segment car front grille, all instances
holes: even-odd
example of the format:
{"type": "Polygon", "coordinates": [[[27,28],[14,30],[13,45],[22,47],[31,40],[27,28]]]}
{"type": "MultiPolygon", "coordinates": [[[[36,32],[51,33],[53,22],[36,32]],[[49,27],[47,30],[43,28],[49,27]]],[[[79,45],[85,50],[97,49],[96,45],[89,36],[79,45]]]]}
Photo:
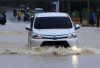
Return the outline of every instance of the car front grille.
{"type": "Polygon", "coordinates": [[[56,40],[57,39],[61,39],[68,38],[67,35],[56,35],[54,36],[50,35],[52,36],[48,35],[46,36],[41,37],[44,39],[52,39],[56,40]]]}
{"type": "Polygon", "coordinates": [[[43,46],[48,46],[61,47],[70,47],[70,46],[67,41],[45,41],[40,45],[43,46]]]}

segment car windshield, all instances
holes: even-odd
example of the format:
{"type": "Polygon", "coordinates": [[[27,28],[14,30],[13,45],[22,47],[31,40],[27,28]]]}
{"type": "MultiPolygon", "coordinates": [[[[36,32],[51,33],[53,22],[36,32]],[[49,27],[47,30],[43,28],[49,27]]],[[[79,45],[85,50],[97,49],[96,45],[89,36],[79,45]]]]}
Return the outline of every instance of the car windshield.
{"type": "Polygon", "coordinates": [[[34,10],[34,13],[39,13],[43,12],[43,10],[34,10]]]}
{"type": "Polygon", "coordinates": [[[18,7],[22,8],[25,8],[25,5],[21,5],[18,7]]]}
{"type": "Polygon", "coordinates": [[[61,29],[68,28],[72,28],[72,24],[70,18],[68,17],[40,17],[36,19],[34,26],[36,29],[61,29]]]}

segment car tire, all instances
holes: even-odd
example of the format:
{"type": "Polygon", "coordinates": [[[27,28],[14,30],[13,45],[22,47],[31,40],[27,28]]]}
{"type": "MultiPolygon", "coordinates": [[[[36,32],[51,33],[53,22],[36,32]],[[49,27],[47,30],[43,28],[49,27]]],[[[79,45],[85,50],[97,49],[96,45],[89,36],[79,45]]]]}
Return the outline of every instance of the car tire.
{"type": "Polygon", "coordinates": [[[5,23],[1,23],[1,25],[5,25],[5,23]]]}

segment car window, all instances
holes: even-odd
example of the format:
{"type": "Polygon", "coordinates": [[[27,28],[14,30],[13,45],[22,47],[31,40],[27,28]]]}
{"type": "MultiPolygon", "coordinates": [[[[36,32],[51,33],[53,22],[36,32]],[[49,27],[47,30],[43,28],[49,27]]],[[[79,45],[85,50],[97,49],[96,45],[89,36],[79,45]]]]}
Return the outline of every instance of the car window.
{"type": "Polygon", "coordinates": [[[61,29],[68,28],[72,28],[72,24],[70,18],[68,17],[39,17],[41,18],[37,18],[35,22],[34,27],[37,29],[61,29]]]}

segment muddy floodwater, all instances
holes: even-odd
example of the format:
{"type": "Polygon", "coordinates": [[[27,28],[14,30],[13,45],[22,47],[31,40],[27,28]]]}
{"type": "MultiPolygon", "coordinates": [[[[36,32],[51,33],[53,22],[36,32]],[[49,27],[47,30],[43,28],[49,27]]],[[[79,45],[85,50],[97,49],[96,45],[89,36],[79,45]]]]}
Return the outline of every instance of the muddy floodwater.
{"type": "Polygon", "coordinates": [[[32,47],[30,48],[25,46],[27,45],[28,31],[25,30],[25,26],[29,24],[29,22],[24,23],[22,22],[12,22],[9,18],[7,24],[3,26],[1,24],[0,27],[0,68],[100,68],[100,28],[92,27],[82,27],[76,31],[78,35],[78,43],[77,50],[73,50],[70,48],[66,48],[68,49],[61,47],[57,48],[51,47],[32,47]]]}

